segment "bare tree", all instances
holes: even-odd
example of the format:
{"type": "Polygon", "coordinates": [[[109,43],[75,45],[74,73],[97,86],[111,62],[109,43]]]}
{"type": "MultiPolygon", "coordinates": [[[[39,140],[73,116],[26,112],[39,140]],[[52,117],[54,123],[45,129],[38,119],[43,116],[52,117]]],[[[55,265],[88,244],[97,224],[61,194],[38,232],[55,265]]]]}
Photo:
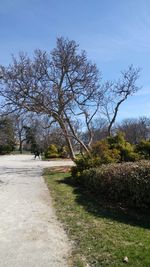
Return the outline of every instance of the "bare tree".
{"type": "Polygon", "coordinates": [[[74,159],[75,155],[73,147],[73,141],[79,144],[82,149],[90,154],[90,149],[93,138],[93,127],[92,122],[99,109],[101,113],[106,116],[109,122],[108,133],[111,134],[111,130],[117,116],[120,105],[126,100],[128,96],[134,94],[139,88],[135,85],[139,75],[139,69],[134,69],[131,65],[128,70],[122,73],[122,78],[117,82],[107,82],[104,86],[100,86],[101,76],[95,64],[88,61],[85,51],[79,51],[79,47],[75,42],[62,38],[58,38],[56,47],[49,55],[46,51],[36,50],[33,59],[24,54],[19,54],[18,58],[13,57],[13,63],[7,67],[1,66],[0,68],[1,86],[0,90],[1,100],[1,109],[9,108],[11,113],[18,110],[26,112],[34,112],[42,116],[47,115],[49,118],[49,124],[58,123],[64,136],[69,149],[71,158],[74,159]],[[86,132],[86,143],[83,139],[82,131],[86,132]]]}
{"type": "Polygon", "coordinates": [[[18,59],[13,58],[13,63],[6,68],[1,65],[1,74],[2,80],[0,93],[4,100],[2,104],[2,109],[9,106],[13,110],[21,109],[25,111],[31,111],[42,114],[47,114],[51,119],[51,123],[56,122],[60,125],[70,151],[71,159],[75,158],[71,140],[73,137],[88,153],[92,138],[91,127],[91,122],[98,109],[103,94],[99,84],[100,76],[98,71],[96,65],[87,60],[86,51],[78,52],[78,45],[73,41],[66,40],[62,38],[58,38],[56,48],[49,54],[39,50],[35,51],[33,60],[22,54],[20,54],[18,59]],[[80,137],[74,126],[74,121],[84,121],[84,127],[87,127],[89,134],[89,142],[87,146],[80,137]]]}
{"type": "Polygon", "coordinates": [[[16,113],[18,114],[14,114],[13,119],[14,119],[15,129],[16,138],[19,143],[19,151],[22,155],[23,149],[23,144],[26,140],[26,127],[28,123],[27,120],[27,116],[22,114],[16,113]]]}
{"type": "Polygon", "coordinates": [[[133,144],[137,144],[138,143],[142,140],[146,140],[150,138],[150,119],[146,117],[140,117],[139,119],[129,118],[124,120],[116,126],[116,130],[118,131],[124,132],[126,140],[133,144]]]}
{"type": "Polygon", "coordinates": [[[122,75],[121,79],[120,79],[116,82],[109,82],[105,83],[105,96],[103,100],[103,104],[101,110],[103,114],[107,119],[109,124],[108,127],[108,135],[111,135],[112,126],[114,125],[119,109],[121,105],[127,98],[135,93],[139,90],[139,87],[136,85],[137,79],[138,81],[140,69],[133,68],[132,64],[127,70],[121,73],[122,75]]]}
{"type": "Polygon", "coordinates": [[[98,141],[99,140],[105,139],[108,135],[108,121],[106,119],[102,118],[98,117],[100,118],[95,119],[93,122],[93,126],[94,142],[98,141]]]}

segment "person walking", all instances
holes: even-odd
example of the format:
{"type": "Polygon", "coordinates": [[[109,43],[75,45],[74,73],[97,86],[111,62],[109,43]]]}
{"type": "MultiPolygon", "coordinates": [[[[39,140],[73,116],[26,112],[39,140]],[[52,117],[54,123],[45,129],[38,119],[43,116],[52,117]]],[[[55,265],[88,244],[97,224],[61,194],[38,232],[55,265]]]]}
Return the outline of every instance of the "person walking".
{"type": "Polygon", "coordinates": [[[40,160],[40,153],[37,149],[34,153],[34,158],[35,160],[37,156],[40,160]]]}

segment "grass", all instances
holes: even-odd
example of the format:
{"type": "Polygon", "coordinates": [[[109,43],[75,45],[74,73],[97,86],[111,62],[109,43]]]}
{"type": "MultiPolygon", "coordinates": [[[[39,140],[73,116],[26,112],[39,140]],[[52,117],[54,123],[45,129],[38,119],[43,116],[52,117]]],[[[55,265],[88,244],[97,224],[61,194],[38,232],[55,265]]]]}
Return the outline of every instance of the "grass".
{"type": "Polygon", "coordinates": [[[92,267],[104,267],[108,266],[113,267],[121,267],[125,265],[135,267],[150,267],[150,215],[136,211],[127,210],[119,205],[116,206],[110,203],[106,203],[83,189],[79,188],[72,183],[69,172],[61,172],[60,168],[59,170],[46,170],[44,175],[52,196],[54,205],[55,206],[58,217],[63,223],[69,237],[73,242],[73,246],[72,255],[69,261],[70,266],[79,267],[89,266],[92,267]],[[126,255],[129,259],[128,263],[124,263],[123,260],[126,255]]]}

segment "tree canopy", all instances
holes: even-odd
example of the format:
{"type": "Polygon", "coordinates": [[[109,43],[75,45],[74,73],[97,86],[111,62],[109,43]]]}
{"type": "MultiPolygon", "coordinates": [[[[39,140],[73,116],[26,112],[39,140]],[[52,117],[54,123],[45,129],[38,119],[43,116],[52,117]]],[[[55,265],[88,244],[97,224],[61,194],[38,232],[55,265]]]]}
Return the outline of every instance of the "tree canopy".
{"type": "Polygon", "coordinates": [[[97,66],[87,59],[86,51],[79,51],[79,47],[75,41],[69,40],[62,37],[57,39],[56,47],[49,53],[40,50],[36,50],[32,59],[26,55],[21,53],[18,57],[13,57],[13,63],[7,67],[0,66],[1,82],[0,94],[3,98],[1,108],[6,108],[12,111],[21,110],[25,112],[27,111],[49,116],[49,126],[53,123],[58,123],[66,140],[70,153],[72,159],[76,158],[75,157],[72,144],[73,140],[79,144],[81,148],[88,152],[91,145],[93,136],[92,131],[92,121],[97,112],[107,111],[107,117],[109,120],[109,126],[108,131],[110,132],[112,125],[115,121],[120,104],[130,95],[134,93],[137,89],[136,82],[138,78],[139,70],[130,66],[128,70],[123,73],[123,78],[113,84],[109,82],[102,84],[102,78],[97,66]],[[111,119],[108,109],[108,103],[114,104],[113,110],[114,114],[111,119]],[[87,132],[86,143],[82,139],[82,129],[87,132]],[[114,101],[118,96],[118,102],[114,101]]]}

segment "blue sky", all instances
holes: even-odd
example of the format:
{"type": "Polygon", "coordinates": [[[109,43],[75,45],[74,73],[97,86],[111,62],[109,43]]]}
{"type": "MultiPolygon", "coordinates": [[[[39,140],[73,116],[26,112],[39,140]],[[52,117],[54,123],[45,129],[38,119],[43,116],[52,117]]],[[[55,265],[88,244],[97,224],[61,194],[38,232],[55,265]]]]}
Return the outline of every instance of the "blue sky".
{"type": "Polygon", "coordinates": [[[121,70],[125,69],[131,64],[142,69],[140,78],[138,84],[143,87],[137,94],[129,98],[122,106],[118,115],[118,120],[128,117],[150,116],[150,61],[149,57],[150,53],[150,0],[144,0],[71,0],[0,0],[0,64],[8,65],[11,61],[11,53],[16,54],[20,51],[26,51],[30,56],[37,47],[49,51],[55,47],[56,37],[63,36],[75,40],[80,46],[80,48],[86,50],[89,58],[97,64],[102,73],[104,79],[117,79],[121,70]]]}

